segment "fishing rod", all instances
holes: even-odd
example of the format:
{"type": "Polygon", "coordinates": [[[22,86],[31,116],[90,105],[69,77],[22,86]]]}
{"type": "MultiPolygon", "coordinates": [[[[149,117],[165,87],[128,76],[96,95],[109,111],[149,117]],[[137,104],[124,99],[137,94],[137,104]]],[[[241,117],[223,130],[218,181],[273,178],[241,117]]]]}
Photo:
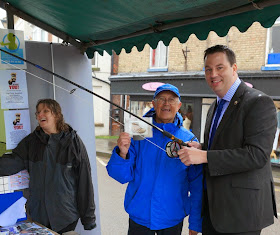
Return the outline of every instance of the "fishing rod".
{"type": "MultiPolygon", "coordinates": [[[[0,52],[1,51],[10,55],[27,63],[30,64],[35,67],[44,71],[57,77],[77,87],[107,102],[135,117],[149,125],[153,127],[159,131],[165,136],[169,138],[173,141],[177,142],[180,146],[188,146],[187,143],[185,143],[180,139],[176,137],[170,133],[162,129],[151,123],[140,117],[125,109],[109,100],[78,84],[64,77],[49,70],[34,63],[19,56],[13,54],[0,48],[0,52]]],[[[176,143],[175,145],[169,146],[169,148],[176,147],[177,149],[176,143]]],[[[70,93],[71,94],[77,89],[72,89],[70,93]]],[[[194,138],[190,141],[191,142],[194,138]]]]}

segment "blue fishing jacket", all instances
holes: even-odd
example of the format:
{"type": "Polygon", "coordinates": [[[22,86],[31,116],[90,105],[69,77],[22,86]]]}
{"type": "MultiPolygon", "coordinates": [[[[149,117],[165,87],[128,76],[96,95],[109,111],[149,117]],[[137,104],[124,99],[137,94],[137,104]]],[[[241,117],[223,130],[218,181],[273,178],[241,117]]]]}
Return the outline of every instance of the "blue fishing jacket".
{"type": "MultiPolygon", "coordinates": [[[[159,230],[172,227],[182,222],[185,217],[189,215],[189,229],[196,231],[201,232],[202,220],[201,216],[202,194],[202,165],[192,165],[188,167],[181,162],[179,158],[169,158],[164,150],[167,143],[172,140],[166,137],[159,131],[153,128],[153,138],[147,138],[158,146],[156,146],[146,140],[136,141],[132,139],[128,154],[126,159],[121,158],[118,154],[119,150],[118,146],[115,147],[107,167],[108,174],[113,178],[123,184],[129,182],[126,192],[124,204],[126,211],[132,220],[139,224],[147,227],[153,230],[159,230]]],[[[174,123],[157,123],[153,120],[153,124],[181,139],[185,142],[190,140],[195,135],[182,127],[182,117],[178,112],[175,117],[174,123]]],[[[144,116],[154,116],[154,110],[153,108],[144,116]]]]}

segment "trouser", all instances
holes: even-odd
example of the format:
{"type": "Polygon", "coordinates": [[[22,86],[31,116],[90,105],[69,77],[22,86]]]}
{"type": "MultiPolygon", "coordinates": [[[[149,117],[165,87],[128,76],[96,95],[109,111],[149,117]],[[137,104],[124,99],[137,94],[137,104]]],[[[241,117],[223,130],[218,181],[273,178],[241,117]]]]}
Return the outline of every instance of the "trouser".
{"type": "Polygon", "coordinates": [[[70,231],[74,231],[77,225],[78,221],[77,219],[75,222],[74,220],[74,222],[70,224],[66,227],[56,233],[62,234],[63,233],[65,233],[70,231]]]}
{"type": "Polygon", "coordinates": [[[140,225],[133,221],[134,220],[129,219],[129,224],[128,235],[156,235],[154,234],[161,235],[181,235],[183,225],[183,221],[176,225],[176,226],[160,230],[151,230],[148,228],[144,226],[140,225]]]}

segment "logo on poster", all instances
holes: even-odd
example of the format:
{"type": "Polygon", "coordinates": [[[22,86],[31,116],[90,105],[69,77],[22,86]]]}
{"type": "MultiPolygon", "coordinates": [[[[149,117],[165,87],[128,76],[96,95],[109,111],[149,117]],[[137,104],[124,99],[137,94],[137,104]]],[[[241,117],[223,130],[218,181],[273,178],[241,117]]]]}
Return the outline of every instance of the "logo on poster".
{"type": "Polygon", "coordinates": [[[17,51],[20,46],[20,41],[16,35],[12,33],[7,33],[9,34],[6,34],[3,38],[2,42],[0,42],[1,45],[5,47],[6,50],[7,48],[7,50],[12,52],[17,51]]]}
{"type": "Polygon", "coordinates": [[[16,82],[16,73],[11,73],[11,78],[8,82],[10,91],[11,90],[14,90],[19,89],[19,84],[14,83],[16,82]]]}
{"type": "Polygon", "coordinates": [[[10,53],[20,57],[25,57],[24,53],[25,47],[23,36],[23,32],[22,31],[14,30],[1,30],[0,43],[0,47],[3,51],[0,52],[0,59],[1,57],[0,67],[3,68],[7,67],[8,64],[23,65],[22,68],[26,69],[26,65],[24,61],[9,54],[7,53],[10,53]]]}
{"type": "Polygon", "coordinates": [[[13,122],[14,128],[15,130],[22,129],[23,129],[23,124],[20,123],[21,114],[19,113],[17,113],[15,114],[16,118],[13,122]]]}

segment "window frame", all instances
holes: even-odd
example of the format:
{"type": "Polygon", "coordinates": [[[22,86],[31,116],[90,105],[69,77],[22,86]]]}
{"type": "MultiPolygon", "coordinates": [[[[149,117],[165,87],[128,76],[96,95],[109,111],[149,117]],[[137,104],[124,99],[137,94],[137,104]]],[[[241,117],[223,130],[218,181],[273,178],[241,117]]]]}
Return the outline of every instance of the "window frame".
{"type": "Polygon", "coordinates": [[[98,65],[98,57],[99,55],[97,51],[94,52],[94,57],[92,59],[92,64],[91,62],[92,68],[99,68],[98,65]]]}
{"type": "Polygon", "coordinates": [[[48,32],[36,26],[34,26],[32,30],[32,40],[35,41],[44,42],[48,42],[48,32]],[[42,40],[42,35],[44,38],[44,40],[42,40]]]}
{"type": "Polygon", "coordinates": [[[275,26],[276,26],[280,27],[280,17],[278,17],[272,27],[267,29],[267,37],[266,44],[265,61],[265,66],[261,68],[263,69],[261,70],[279,70],[280,68],[280,60],[278,64],[268,64],[268,55],[270,54],[269,52],[271,41],[271,29],[275,26]]]}
{"type": "MultiPolygon", "coordinates": [[[[150,54],[149,67],[148,72],[157,71],[168,71],[168,63],[169,51],[169,47],[164,45],[163,41],[159,41],[157,47],[154,49],[153,50],[150,46],[150,54]],[[166,49],[166,65],[164,66],[152,66],[153,54],[156,50],[159,50],[158,55],[161,55],[160,54],[160,50],[162,50],[163,45],[166,49]]],[[[159,56],[159,57],[159,61],[161,57],[159,56]]]]}

